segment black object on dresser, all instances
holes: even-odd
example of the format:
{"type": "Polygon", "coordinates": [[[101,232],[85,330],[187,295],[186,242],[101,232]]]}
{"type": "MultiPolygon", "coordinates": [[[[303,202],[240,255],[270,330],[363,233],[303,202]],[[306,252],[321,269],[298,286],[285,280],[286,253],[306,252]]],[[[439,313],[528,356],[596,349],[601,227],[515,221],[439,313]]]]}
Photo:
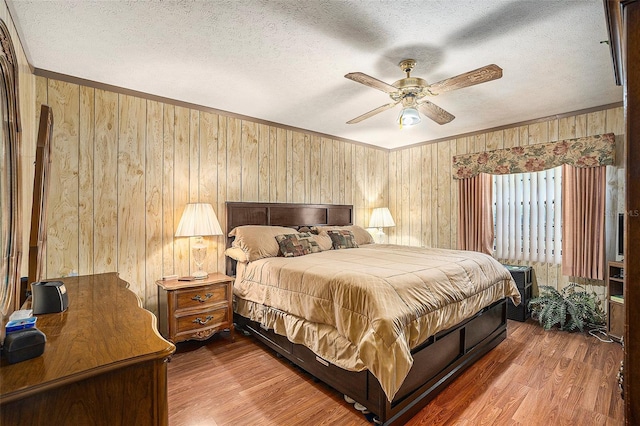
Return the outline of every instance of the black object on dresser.
{"type": "Polygon", "coordinates": [[[523,322],[530,317],[530,311],[527,305],[532,296],[532,268],[528,266],[504,265],[511,274],[521,295],[521,303],[516,307],[509,298],[507,305],[507,318],[523,322]]]}

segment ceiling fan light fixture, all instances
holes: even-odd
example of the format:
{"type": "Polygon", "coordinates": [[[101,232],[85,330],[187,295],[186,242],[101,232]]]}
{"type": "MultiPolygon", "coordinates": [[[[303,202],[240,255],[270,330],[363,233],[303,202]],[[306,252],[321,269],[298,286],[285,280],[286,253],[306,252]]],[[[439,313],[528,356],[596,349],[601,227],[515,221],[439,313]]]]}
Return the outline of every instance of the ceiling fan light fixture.
{"type": "Polygon", "coordinates": [[[411,77],[410,73],[416,64],[415,59],[405,59],[399,63],[400,68],[406,73],[406,77],[390,84],[384,82],[361,72],[348,73],[344,77],[356,82],[381,91],[387,93],[393,102],[379,107],[346,122],[352,124],[358,123],[375,115],[392,108],[401,103],[403,108],[398,117],[397,122],[400,126],[414,126],[422,121],[418,109],[428,118],[441,125],[450,122],[456,117],[424,98],[428,96],[434,96],[445,92],[459,89],[491,81],[502,77],[502,69],[493,64],[431,84],[422,78],[411,77]]]}
{"type": "Polygon", "coordinates": [[[417,109],[413,107],[404,107],[400,112],[398,116],[397,122],[400,126],[400,128],[413,126],[418,124],[421,122],[421,118],[417,109]]]}

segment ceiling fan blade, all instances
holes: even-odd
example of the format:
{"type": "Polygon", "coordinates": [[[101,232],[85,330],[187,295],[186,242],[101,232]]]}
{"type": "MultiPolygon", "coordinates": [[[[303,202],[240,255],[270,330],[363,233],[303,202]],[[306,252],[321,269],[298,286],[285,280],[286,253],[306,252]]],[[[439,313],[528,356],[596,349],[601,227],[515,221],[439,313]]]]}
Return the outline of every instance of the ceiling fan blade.
{"type": "Polygon", "coordinates": [[[372,77],[360,72],[353,73],[349,73],[345,75],[345,78],[349,79],[362,84],[382,91],[386,93],[392,93],[397,91],[397,88],[382,81],[372,77]]]}
{"type": "Polygon", "coordinates": [[[490,81],[501,78],[502,76],[502,70],[499,66],[492,64],[454,77],[453,77],[434,83],[427,88],[431,95],[436,95],[445,92],[463,88],[490,81]]]}
{"type": "Polygon", "coordinates": [[[399,101],[398,102],[394,102],[384,105],[381,106],[362,115],[355,118],[347,122],[347,124],[356,124],[381,112],[392,108],[397,105],[399,101]]]}
{"type": "Polygon", "coordinates": [[[417,105],[420,112],[432,120],[441,125],[451,122],[455,117],[451,114],[438,106],[430,102],[425,100],[417,105]]]}

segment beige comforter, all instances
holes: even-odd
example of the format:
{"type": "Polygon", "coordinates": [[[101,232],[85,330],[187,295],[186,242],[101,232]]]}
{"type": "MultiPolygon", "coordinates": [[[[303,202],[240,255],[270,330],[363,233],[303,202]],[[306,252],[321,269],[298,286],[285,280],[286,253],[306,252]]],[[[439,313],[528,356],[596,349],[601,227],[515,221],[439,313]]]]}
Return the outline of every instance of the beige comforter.
{"type": "Polygon", "coordinates": [[[377,378],[390,401],[402,384],[413,363],[410,350],[432,335],[453,326],[494,302],[509,296],[518,305],[520,296],[509,272],[492,257],[476,252],[373,244],[354,249],[331,250],[294,258],[272,257],[251,262],[239,268],[234,288],[237,312],[288,338],[295,343],[304,344],[319,356],[347,370],[360,371],[366,368],[377,378]]]}

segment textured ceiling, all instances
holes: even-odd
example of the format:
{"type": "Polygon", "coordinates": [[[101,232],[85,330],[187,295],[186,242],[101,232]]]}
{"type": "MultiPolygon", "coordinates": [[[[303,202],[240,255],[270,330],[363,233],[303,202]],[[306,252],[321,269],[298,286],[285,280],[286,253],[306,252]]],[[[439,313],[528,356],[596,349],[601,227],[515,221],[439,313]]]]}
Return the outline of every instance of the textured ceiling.
{"type": "Polygon", "coordinates": [[[227,1],[51,1],[7,0],[31,64],[36,68],[87,79],[388,148],[397,147],[621,101],[622,89],[615,86],[608,45],[599,42],[607,39],[602,0],[548,1],[445,0],[441,1],[269,1],[263,0],[227,1]],[[457,117],[449,124],[439,125],[426,118],[416,127],[400,129],[395,122],[399,106],[357,124],[347,125],[346,121],[391,101],[385,93],[343,78],[346,73],[360,71],[391,84],[404,76],[396,64],[407,57],[419,61],[411,76],[424,78],[431,83],[493,63],[504,69],[502,79],[442,94],[429,99],[457,117]]]}

